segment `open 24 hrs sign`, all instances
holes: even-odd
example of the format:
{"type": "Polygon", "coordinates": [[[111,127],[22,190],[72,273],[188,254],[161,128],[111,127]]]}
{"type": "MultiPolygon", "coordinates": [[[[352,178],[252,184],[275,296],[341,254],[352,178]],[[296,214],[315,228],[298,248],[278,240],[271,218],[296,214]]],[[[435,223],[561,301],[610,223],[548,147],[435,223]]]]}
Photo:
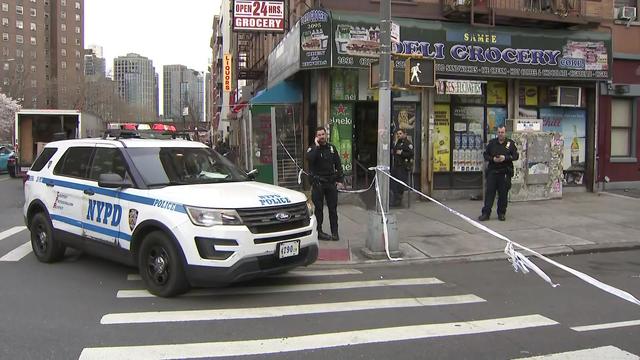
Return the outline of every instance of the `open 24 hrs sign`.
{"type": "Polygon", "coordinates": [[[234,8],[233,31],[250,31],[273,32],[284,32],[284,1],[266,1],[244,0],[234,0],[234,8]]]}

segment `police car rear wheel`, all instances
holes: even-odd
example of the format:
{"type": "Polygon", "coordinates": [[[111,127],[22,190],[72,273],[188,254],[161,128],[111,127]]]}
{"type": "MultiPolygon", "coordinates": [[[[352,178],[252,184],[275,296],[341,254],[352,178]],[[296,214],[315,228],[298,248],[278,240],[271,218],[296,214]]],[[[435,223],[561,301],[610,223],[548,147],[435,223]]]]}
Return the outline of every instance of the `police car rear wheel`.
{"type": "Polygon", "coordinates": [[[31,242],[33,251],[39,261],[49,263],[55,262],[60,260],[63,258],[65,250],[65,246],[54,239],[52,226],[47,216],[43,213],[38,213],[33,218],[31,222],[31,242]]]}
{"type": "Polygon", "coordinates": [[[162,232],[156,231],[147,235],[143,241],[139,255],[139,268],[141,276],[145,282],[148,289],[152,294],[163,297],[169,297],[181,294],[187,291],[189,286],[185,276],[182,261],[177,249],[171,240],[162,232]]]}

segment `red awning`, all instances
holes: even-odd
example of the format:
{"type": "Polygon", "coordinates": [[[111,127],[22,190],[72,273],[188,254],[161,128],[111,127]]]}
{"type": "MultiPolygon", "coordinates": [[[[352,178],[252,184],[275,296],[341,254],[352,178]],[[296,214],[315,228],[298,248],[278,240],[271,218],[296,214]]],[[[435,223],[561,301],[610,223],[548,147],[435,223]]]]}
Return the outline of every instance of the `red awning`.
{"type": "Polygon", "coordinates": [[[233,113],[239,113],[242,109],[248,105],[248,102],[246,101],[242,101],[234,106],[232,110],[233,113]]]}

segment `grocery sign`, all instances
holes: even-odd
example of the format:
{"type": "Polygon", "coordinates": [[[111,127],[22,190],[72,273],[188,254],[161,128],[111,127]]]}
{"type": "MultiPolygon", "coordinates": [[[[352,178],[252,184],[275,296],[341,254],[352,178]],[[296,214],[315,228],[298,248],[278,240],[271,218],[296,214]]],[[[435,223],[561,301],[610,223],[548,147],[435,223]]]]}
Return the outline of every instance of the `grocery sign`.
{"type": "Polygon", "coordinates": [[[265,1],[243,0],[234,0],[233,17],[233,31],[249,31],[272,32],[284,32],[284,1],[265,1]]]}

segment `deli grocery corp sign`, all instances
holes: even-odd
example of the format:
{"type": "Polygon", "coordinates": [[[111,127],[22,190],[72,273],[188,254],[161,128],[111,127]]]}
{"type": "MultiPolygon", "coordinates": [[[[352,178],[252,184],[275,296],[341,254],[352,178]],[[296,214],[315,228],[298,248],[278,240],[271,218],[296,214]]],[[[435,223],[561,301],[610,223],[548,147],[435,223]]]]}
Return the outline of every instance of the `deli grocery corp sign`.
{"type": "Polygon", "coordinates": [[[284,1],[265,1],[243,0],[234,0],[233,15],[233,31],[253,31],[276,32],[284,32],[284,1]]]}

